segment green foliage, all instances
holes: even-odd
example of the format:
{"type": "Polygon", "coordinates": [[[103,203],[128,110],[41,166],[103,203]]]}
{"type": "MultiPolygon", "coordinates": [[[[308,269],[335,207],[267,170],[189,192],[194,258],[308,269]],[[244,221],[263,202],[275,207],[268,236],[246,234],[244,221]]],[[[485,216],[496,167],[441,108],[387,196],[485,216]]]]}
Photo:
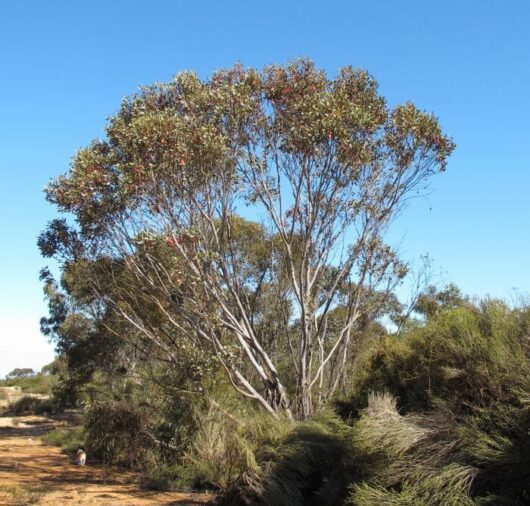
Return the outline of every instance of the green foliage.
{"type": "Polygon", "coordinates": [[[18,416],[21,415],[33,414],[40,415],[56,413],[57,409],[55,402],[51,399],[43,399],[28,395],[21,398],[9,405],[6,410],[6,413],[18,416]]]}
{"type": "Polygon", "coordinates": [[[349,439],[350,429],[333,412],[322,412],[310,422],[291,424],[284,438],[273,444],[262,445],[256,453],[256,459],[259,466],[257,470],[247,470],[227,491],[220,503],[224,505],[311,505],[340,505],[346,495],[348,483],[352,480],[353,467],[351,457],[349,439]]]}
{"type": "Polygon", "coordinates": [[[444,311],[450,309],[454,309],[463,306],[469,302],[467,298],[463,295],[458,287],[451,283],[441,290],[439,290],[434,286],[428,286],[426,290],[418,298],[414,307],[414,311],[423,316],[430,318],[440,311],[444,311]]]}
{"type": "Polygon", "coordinates": [[[86,410],[84,424],[86,435],[86,447],[91,456],[105,463],[120,465],[133,468],[140,468],[150,449],[154,448],[154,442],[150,431],[152,414],[131,403],[125,402],[114,403],[108,402],[106,403],[94,403],[86,410]]]}
{"type": "MultiPolygon", "coordinates": [[[[528,312],[512,311],[502,302],[486,300],[477,308],[466,306],[437,313],[423,325],[418,326],[400,335],[388,335],[366,356],[357,377],[353,379],[353,392],[350,408],[351,413],[366,405],[367,392],[387,390],[398,398],[399,406],[406,411],[432,409],[441,401],[457,412],[469,412],[470,407],[486,407],[497,401],[510,403],[517,402],[520,392],[530,392],[530,373],[529,348],[526,336],[528,312]]],[[[348,413],[348,403],[341,402],[343,413],[348,413]]]]}
{"type": "Polygon", "coordinates": [[[57,382],[57,377],[54,375],[47,375],[39,373],[31,377],[25,377],[13,378],[0,381],[0,386],[4,386],[9,387],[16,386],[20,387],[23,392],[44,395],[51,395],[53,389],[57,382]]]}
{"type": "Polygon", "coordinates": [[[65,428],[55,429],[46,433],[42,438],[45,443],[62,448],[69,452],[74,452],[81,448],[85,448],[86,446],[84,430],[82,426],[72,426],[65,428]]]}
{"type": "Polygon", "coordinates": [[[529,485],[530,425],[530,349],[528,343],[528,309],[510,309],[502,302],[485,300],[476,308],[467,303],[457,308],[434,311],[426,322],[396,336],[387,336],[364,360],[362,373],[353,387],[355,393],[348,402],[339,403],[344,413],[358,417],[353,429],[356,458],[361,462],[362,478],[352,488],[351,503],[360,505],[382,503],[405,505],[426,504],[527,504],[530,499],[529,485]],[[370,390],[388,391],[392,394],[367,395],[370,390]]]}

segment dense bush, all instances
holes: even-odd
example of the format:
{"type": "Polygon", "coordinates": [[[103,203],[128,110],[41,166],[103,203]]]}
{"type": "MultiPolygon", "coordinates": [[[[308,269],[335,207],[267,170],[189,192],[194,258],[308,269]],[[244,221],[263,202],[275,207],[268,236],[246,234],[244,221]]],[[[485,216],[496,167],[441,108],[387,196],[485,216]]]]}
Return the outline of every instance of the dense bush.
{"type": "Polygon", "coordinates": [[[154,442],[151,433],[151,418],[152,414],[134,404],[126,402],[93,403],[86,412],[85,418],[86,444],[89,454],[105,463],[120,465],[133,468],[140,468],[154,446],[154,442]]]}
{"type": "Polygon", "coordinates": [[[65,445],[85,444],[91,456],[105,462],[141,469],[146,487],[160,489],[211,489],[219,492],[219,503],[226,506],[269,505],[379,506],[525,505],[530,503],[530,309],[513,309],[498,301],[485,300],[475,307],[467,300],[460,305],[439,306],[423,320],[408,323],[399,334],[384,334],[358,357],[355,376],[350,383],[350,396],[334,402],[339,414],[323,408],[310,421],[296,422],[281,417],[277,419],[236,397],[221,379],[203,384],[204,390],[186,393],[184,380],[171,371],[158,367],[152,383],[139,384],[96,375],[82,392],[87,404],[84,433],[73,437],[60,433],[55,437],[65,445]]]}
{"type": "Polygon", "coordinates": [[[530,504],[530,395],[529,310],[512,310],[499,301],[485,301],[476,308],[468,305],[434,314],[425,324],[420,324],[400,335],[386,337],[365,359],[362,375],[353,386],[353,394],[349,400],[338,403],[343,414],[358,418],[353,427],[355,455],[363,464],[363,479],[353,485],[350,502],[357,505],[388,504],[404,505],[415,504],[437,505],[454,504],[530,504]],[[389,394],[369,395],[369,391],[390,392],[389,394]]]}
{"type": "Polygon", "coordinates": [[[511,310],[503,303],[496,301],[485,301],[477,308],[466,306],[438,313],[425,323],[399,335],[388,335],[367,355],[357,377],[353,378],[352,395],[349,401],[338,403],[342,413],[353,415],[366,406],[369,392],[387,390],[397,397],[400,409],[405,411],[433,409],[441,402],[457,413],[470,414],[474,408],[490,406],[498,402],[519,404],[520,392],[530,392],[530,345],[528,329],[530,324],[530,311],[511,310]]]}

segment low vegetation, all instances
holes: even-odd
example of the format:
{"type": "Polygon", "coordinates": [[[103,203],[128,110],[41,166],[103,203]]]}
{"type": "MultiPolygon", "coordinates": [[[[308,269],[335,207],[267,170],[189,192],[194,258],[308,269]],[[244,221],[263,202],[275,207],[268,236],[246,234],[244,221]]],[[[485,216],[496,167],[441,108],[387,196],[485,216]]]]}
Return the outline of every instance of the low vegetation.
{"type": "Polygon", "coordinates": [[[57,382],[57,376],[53,375],[47,375],[41,373],[27,377],[8,378],[4,380],[0,380],[0,387],[19,387],[22,392],[44,395],[50,395],[57,382]]]}
{"type": "Polygon", "coordinates": [[[72,450],[82,445],[96,461],[139,469],[144,475],[144,487],[159,489],[210,489],[220,492],[219,503],[226,505],[276,504],[435,505],[529,504],[530,496],[530,308],[514,309],[499,301],[485,300],[478,303],[463,302],[457,307],[446,307],[432,315],[409,321],[401,333],[384,335],[366,350],[357,366],[358,373],[349,384],[349,395],[334,398],[308,421],[295,422],[286,417],[277,419],[235,395],[220,380],[191,401],[185,396],[170,409],[164,389],[157,389],[155,380],[149,393],[126,385],[111,398],[95,386],[91,387],[93,400],[86,405],[84,428],[52,431],[45,440],[72,450]]]}
{"type": "Polygon", "coordinates": [[[57,409],[56,402],[52,399],[44,399],[29,395],[26,395],[13,402],[8,405],[3,412],[7,415],[12,415],[17,416],[29,414],[44,415],[53,414],[57,409]]]}
{"type": "Polygon", "coordinates": [[[80,448],[86,447],[85,438],[86,438],[84,428],[81,426],[70,426],[68,427],[55,429],[48,432],[41,439],[46,443],[51,445],[60,447],[72,454],[80,448]]]}
{"type": "Polygon", "coordinates": [[[0,381],[0,404],[1,412],[8,415],[39,414],[37,415],[52,414],[58,410],[57,401],[53,398],[53,391],[57,384],[58,380],[58,375],[48,373],[46,366],[43,372],[35,373],[30,369],[16,369],[7,375],[6,379],[0,381]]]}
{"type": "Polygon", "coordinates": [[[17,486],[10,486],[0,485],[0,491],[5,492],[11,495],[13,500],[13,503],[18,506],[23,506],[35,504],[38,504],[39,502],[46,493],[48,493],[48,489],[42,487],[24,486],[25,487],[17,486]]]}

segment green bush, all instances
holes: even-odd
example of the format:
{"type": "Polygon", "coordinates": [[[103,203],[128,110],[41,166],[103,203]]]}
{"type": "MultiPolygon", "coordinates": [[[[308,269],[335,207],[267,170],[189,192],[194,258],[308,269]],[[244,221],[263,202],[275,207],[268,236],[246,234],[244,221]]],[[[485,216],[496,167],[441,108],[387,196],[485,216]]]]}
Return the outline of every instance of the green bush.
{"type": "Polygon", "coordinates": [[[41,415],[56,413],[56,406],[53,399],[42,399],[31,396],[24,396],[19,399],[7,407],[6,413],[18,416],[26,414],[32,414],[41,415]]]}
{"type": "Polygon", "coordinates": [[[114,464],[132,468],[141,468],[149,453],[155,446],[152,435],[152,414],[130,402],[115,402],[94,403],[86,410],[85,417],[86,446],[89,454],[107,464],[114,464]]]}
{"type": "Polygon", "coordinates": [[[12,387],[13,386],[19,386],[23,392],[45,395],[51,395],[53,387],[57,384],[57,377],[54,375],[44,375],[39,373],[31,377],[6,379],[0,382],[0,386],[12,387]]]}
{"type": "Polygon", "coordinates": [[[477,407],[486,407],[499,401],[503,403],[518,403],[518,392],[530,392],[530,351],[528,339],[529,312],[510,310],[504,303],[496,301],[484,301],[478,309],[467,306],[439,312],[425,324],[399,335],[389,335],[366,356],[357,377],[353,379],[352,394],[349,400],[342,400],[337,403],[343,415],[357,416],[360,409],[366,407],[369,392],[387,390],[397,398],[399,406],[404,412],[434,409],[442,402],[456,412],[467,414],[477,407]]]}
{"type": "Polygon", "coordinates": [[[57,429],[51,431],[45,434],[42,438],[45,443],[55,446],[59,446],[69,452],[74,452],[80,448],[85,448],[85,435],[83,427],[75,426],[77,427],[72,427],[57,429]]]}

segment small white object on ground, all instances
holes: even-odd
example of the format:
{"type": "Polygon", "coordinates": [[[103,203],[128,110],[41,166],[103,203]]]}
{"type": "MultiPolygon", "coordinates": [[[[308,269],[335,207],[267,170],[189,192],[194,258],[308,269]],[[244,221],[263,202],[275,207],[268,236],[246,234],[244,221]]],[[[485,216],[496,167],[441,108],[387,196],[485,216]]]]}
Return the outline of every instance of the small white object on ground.
{"type": "Polygon", "coordinates": [[[77,453],[76,451],[75,462],[76,464],[82,466],[84,466],[86,462],[86,454],[82,449],[78,449],[77,453]]]}

